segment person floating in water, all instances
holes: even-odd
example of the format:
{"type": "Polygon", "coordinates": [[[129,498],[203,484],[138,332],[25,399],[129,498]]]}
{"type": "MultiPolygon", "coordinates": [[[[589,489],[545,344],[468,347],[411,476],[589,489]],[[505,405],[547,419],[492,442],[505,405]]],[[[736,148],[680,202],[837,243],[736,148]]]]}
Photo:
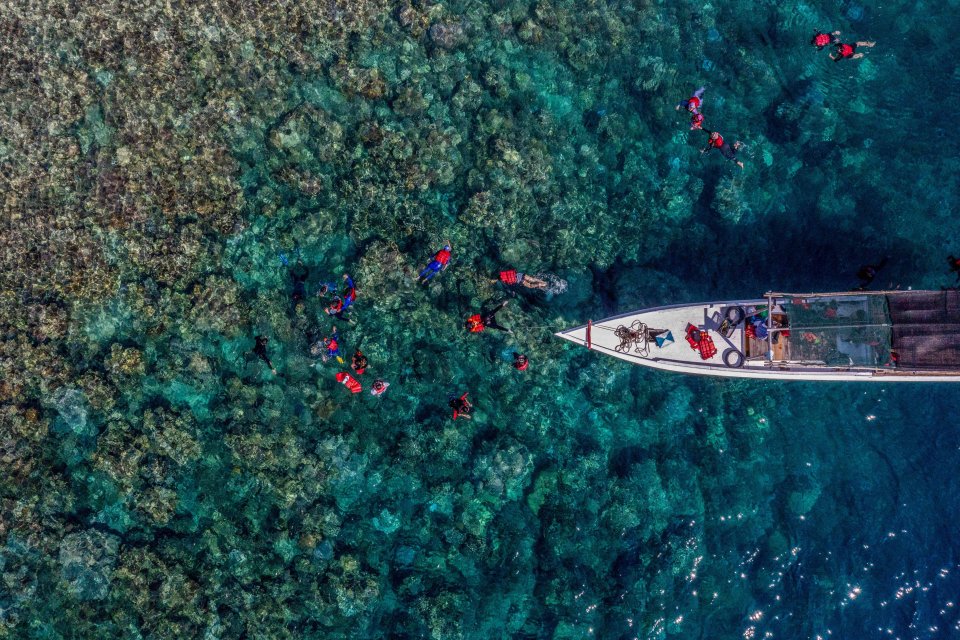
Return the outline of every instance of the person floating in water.
{"type": "Polygon", "coordinates": [[[836,63],[843,59],[858,59],[863,57],[864,53],[855,53],[858,47],[870,48],[875,46],[875,42],[869,41],[859,41],[853,44],[840,43],[836,45],[835,52],[829,55],[836,63]]]}
{"type": "MultiPolygon", "coordinates": [[[[328,361],[331,358],[336,358],[339,363],[343,363],[338,341],[339,336],[336,326],[334,326],[330,337],[324,338],[321,344],[320,352],[319,354],[324,362],[328,361]]],[[[311,349],[311,353],[313,353],[313,349],[311,349]]]]}
{"type": "Polygon", "coordinates": [[[419,274],[418,279],[419,283],[427,283],[434,277],[446,269],[449,263],[451,257],[452,247],[451,243],[448,239],[443,248],[437,252],[431,261],[419,274]]]}
{"type": "Polygon", "coordinates": [[[336,317],[341,320],[348,320],[344,314],[352,305],[356,299],[356,292],[354,283],[349,274],[344,274],[345,288],[342,296],[336,296],[326,311],[330,315],[336,317]]]}
{"type": "Polygon", "coordinates": [[[840,44],[840,31],[835,31],[831,33],[826,33],[817,31],[814,35],[810,43],[819,50],[821,50],[827,46],[840,44]]]}
{"type": "Polygon", "coordinates": [[[470,414],[473,406],[469,401],[467,397],[469,393],[465,393],[458,398],[451,396],[448,403],[449,406],[452,410],[453,421],[460,417],[467,419],[473,418],[470,414]]]}
{"type": "Polygon", "coordinates": [[[512,330],[498,324],[496,320],[496,314],[508,304],[509,300],[505,300],[492,310],[470,316],[465,324],[467,330],[473,333],[479,333],[488,327],[512,334],[512,330]]]}
{"type": "Polygon", "coordinates": [[[702,96],[705,91],[705,87],[700,87],[688,98],[678,103],[674,109],[678,110],[682,108],[695,115],[700,114],[700,108],[702,104],[702,96]]]}
{"type": "Polygon", "coordinates": [[[526,355],[515,352],[514,351],[513,356],[514,361],[512,366],[519,371],[526,371],[529,367],[529,361],[526,355]]]}
{"type": "Polygon", "coordinates": [[[255,345],[252,352],[267,364],[267,365],[275,376],[277,372],[272,363],[267,352],[267,346],[269,339],[265,336],[259,335],[255,337],[255,345]]]}
{"type": "Polygon", "coordinates": [[[511,269],[499,272],[499,281],[507,285],[516,285],[531,289],[541,290],[550,295],[555,295],[567,291],[567,282],[555,275],[547,273],[533,275],[527,274],[511,269]]]}
{"type": "Polygon", "coordinates": [[[692,115],[690,130],[702,130],[704,119],[704,115],[701,113],[697,113],[692,115]]]}
{"type": "Polygon", "coordinates": [[[725,141],[723,137],[717,131],[709,132],[709,137],[707,147],[701,149],[701,153],[705,153],[711,149],[718,149],[725,158],[735,163],[743,170],[744,164],[737,159],[736,153],[742,146],[742,142],[736,141],[731,145],[725,141]]]}
{"type": "Polygon", "coordinates": [[[358,375],[362,375],[365,371],[368,365],[367,358],[358,348],[352,358],[351,367],[358,375]]]}
{"type": "Polygon", "coordinates": [[[860,281],[859,285],[856,289],[861,291],[866,289],[874,280],[879,270],[883,268],[886,265],[888,258],[884,257],[877,265],[865,265],[861,266],[857,273],[857,276],[860,281]]]}
{"type": "Polygon", "coordinates": [[[309,276],[309,269],[304,265],[302,261],[298,259],[294,266],[290,270],[290,276],[292,284],[292,293],[291,295],[294,306],[301,305],[306,294],[306,281],[309,276]]]}
{"type": "Polygon", "coordinates": [[[391,384],[381,379],[378,379],[373,382],[371,389],[371,394],[375,396],[379,396],[383,394],[391,384]]]}

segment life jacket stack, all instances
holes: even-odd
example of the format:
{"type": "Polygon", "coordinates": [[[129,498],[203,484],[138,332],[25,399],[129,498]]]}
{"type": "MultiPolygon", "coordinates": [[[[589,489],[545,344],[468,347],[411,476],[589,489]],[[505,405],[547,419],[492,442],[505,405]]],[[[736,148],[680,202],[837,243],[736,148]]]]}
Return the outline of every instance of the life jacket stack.
{"type": "Polygon", "coordinates": [[[707,360],[715,356],[718,352],[714,342],[706,330],[701,330],[692,324],[687,323],[686,332],[686,339],[691,348],[699,352],[702,360],[707,360]]]}
{"type": "Polygon", "coordinates": [[[362,387],[360,383],[346,372],[340,372],[336,374],[336,380],[344,385],[354,394],[362,392],[362,387]]]}

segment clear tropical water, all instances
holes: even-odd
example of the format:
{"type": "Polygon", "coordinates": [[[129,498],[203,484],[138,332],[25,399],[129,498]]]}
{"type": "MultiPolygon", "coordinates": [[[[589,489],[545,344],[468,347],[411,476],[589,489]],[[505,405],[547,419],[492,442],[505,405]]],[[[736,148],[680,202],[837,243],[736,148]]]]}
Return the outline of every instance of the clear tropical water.
{"type": "Polygon", "coordinates": [[[853,286],[858,266],[890,257],[874,285],[935,288],[951,284],[943,256],[960,251],[953,237],[959,171],[950,111],[958,98],[957,2],[586,2],[333,2],[213,3],[194,8],[170,3],[21,4],[0,9],[2,242],[0,361],[0,637],[16,638],[942,638],[960,632],[956,470],[960,459],[955,386],[791,384],[698,379],[646,371],[558,342],[551,331],[646,304],[754,296],[766,290],[837,290],[853,286]],[[308,338],[329,335],[332,324],[316,296],[295,310],[289,268],[299,254],[309,270],[307,292],[350,272],[360,293],[349,322],[337,322],[345,356],[362,347],[371,364],[355,397],[333,378],[344,366],[311,357],[308,338]],[[463,318],[508,293],[492,281],[505,266],[561,274],[571,287],[555,299],[521,293],[498,318],[515,333],[468,335],[463,318]],[[672,107],[702,83],[707,126],[745,143],[743,172],[714,153],[699,155],[706,138],[672,107]],[[817,27],[878,44],[860,60],[834,63],[807,43],[817,27]],[[451,267],[426,288],[413,277],[447,238],[455,248],[451,267]],[[451,421],[446,399],[467,391],[475,406],[472,420],[451,421]],[[276,376],[251,352],[256,335],[266,335],[276,376]],[[514,350],[530,355],[532,369],[520,374],[509,365],[514,350]],[[366,393],[374,376],[392,383],[380,399],[366,393]]]}

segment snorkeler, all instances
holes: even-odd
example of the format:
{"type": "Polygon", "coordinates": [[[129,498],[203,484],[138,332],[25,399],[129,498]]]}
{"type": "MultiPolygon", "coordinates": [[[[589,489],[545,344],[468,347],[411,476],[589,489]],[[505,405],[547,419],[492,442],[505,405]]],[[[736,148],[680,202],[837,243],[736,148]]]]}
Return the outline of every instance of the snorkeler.
{"type": "Polygon", "coordinates": [[[702,130],[704,119],[704,115],[701,113],[697,113],[692,116],[690,130],[702,130]]]}
{"type": "Polygon", "coordinates": [[[868,41],[860,41],[853,44],[849,44],[841,43],[837,44],[835,52],[829,55],[836,63],[843,59],[858,59],[864,57],[863,53],[856,53],[857,47],[872,48],[876,42],[868,41]]]}
{"type": "Polygon", "coordinates": [[[496,320],[496,314],[508,304],[509,300],[505,300],[496,307],[489,311],[471,315],[467,320],[465,324],[465,328],[472,333],[480,333],[486,328],[491,328],[512,334],[512,330],[498,324],[496,320]]]}
{"type": "Polygon", "coordinates": [[[277,372],[273,365],[267,353],[267,346],[269,339],[265,336],[259,335],[255,337],[255,345],[252,352],[265,362],[275,376],[277,372]]]}
{"type": "Polygon", "coordinates": [[[874,280],[879,270],[885,266],[889,258],[885,257],[876,265],[865,265],[861,266],[857,273],[857,276],[860,281],[860,283],[856,290],[865,290],[874,280]]]}
{"type": "Polygon", "coordinates": [[[821,51],[825,47],[831,45],[836,45],[840,43],[839,36],[841,32],[839,31],[835,31],[831,33],[826,33],[817,31],[811,40],[811,44],[821,51]]]}
{"type": "Polygon", "coordinates": [[[693,114],[699,114],[702,103],[702,96],[705,91],[705,87],[699,87],[693,94],[691,97],[678,103],[674,109],[678,110],[682,108],[693,114]]]}
{"type": "Polygon", "coordinates": [[[499,281],[508,285],[518,285],[530,289],[541,290],[550,295],[555,295],[563,292],[567,290],[567,282],[557,276],[547,273],[533,275],[527,274],[511,269],[499,272],[499,281]]]}
{"type": "Polygon", "coordinates": [[[306,288],[305,284],[309,274],[309,269],[304,265],[302,261],[298,259],[294,266],[290,270],[290,276],[292,283],[292,299],[295,306],[303,302],[306,292],[306,288]]]}
{"type": "Polygon", "coordinates": [[[529,361],[526,355],[515,352],[514,351],[513,356],[514,361],[512,366],[519,371],[526,371],[529,367],[529,361]]]}
{"type": "Polygon", "coordinates": [[[458,398],[451,396],[447,405],[453,410],[452,416],[454,421],[455,420],[460,417],[467,419],[473,418],[470,414],[473,406],[467,398],[468,392],[458,398]]]}
{"type": "Polygon", "coordinates": [[[343,315],[356,299],[356,291],[354,283],[351,277],[346,272],[343,276],[345,283],[345,288],[343,296],[336,296],[326,311],[330,315],[336,317],[341,320],[350,320],[343,315]]]}
{"type": "Polygon", "coordinates": [[[339,363],[343,364],[343,359],[339,347],[338,339],[339,335],[336,326],[334,326],[330,337],[325,338],[322,342],[322,348],[321,357],[324,362],[335,357],[339,363]]]}
{"type": "Polygon", "coordinates": [[[379,396],[383,394],[391,384],[381,379],[378,379],[373,382],[371,389],[371,394],[375,396],[379,396]]]}
{"type": "Polygon", "coordinates": [[[368,365],[367,358],[358,348],[352,358],[351,365],[352,369],[359,375],[362,375],[365,371],[368,365]]]}
{"type": "Polygon", "coordinates": [[[949,267],[949,272],[954,273],[956,276],[959,283],[960,281],[960,258],[955,257],[952,255],[948,255],[947,260],[949,267]]]}
{"type": "Polygon", "coordinates": [[[742,142],[737,141],[732,145],[728,144],[718,132],[709,132],[708,146],[701,150],[702,154],[714,148],[718,149],[725,158],[735,163],[743,170],[744,164],[736,158],[736,153],[742,146],[742,142]]]}
{"type": "Polygon", "coordinates": [[[419,283],[427,283],[434,277],[446,269],[449,263],[451,257],[452,247],[451,243],[448,239],[443,248],[437,252],[431,261],[419,274],[418,279],[419,283]]]}

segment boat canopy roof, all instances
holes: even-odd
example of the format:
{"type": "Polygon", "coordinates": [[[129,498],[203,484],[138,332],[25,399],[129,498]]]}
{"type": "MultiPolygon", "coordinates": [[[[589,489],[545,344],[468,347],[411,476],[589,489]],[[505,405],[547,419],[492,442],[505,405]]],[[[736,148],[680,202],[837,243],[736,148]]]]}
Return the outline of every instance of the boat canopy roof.
{"type": "Polygon", "coordinates": [[[846,293],[809,295],[770,294],[774,303],[787,317],[786,325],[773,331],[790,330],[793,360],[823,362],[830,365],[885,366],[895,359],[898,367],[906,369],[955,369],[960,367],[960,290],[938,291],[895,291],[855,294],[846,293]]]}
{"type": "Polygon", "coordinates": [[[792,297],[774,298],[774,302],[787,316],[786,325],[773,331],[789,331],[791,338],[791,360],[805,362],[819,362],[835,366],[880,366],[889,361],[892,342],[892,322],[886,295],[858,294],[848,294],[829,296],[792,297]]]}

